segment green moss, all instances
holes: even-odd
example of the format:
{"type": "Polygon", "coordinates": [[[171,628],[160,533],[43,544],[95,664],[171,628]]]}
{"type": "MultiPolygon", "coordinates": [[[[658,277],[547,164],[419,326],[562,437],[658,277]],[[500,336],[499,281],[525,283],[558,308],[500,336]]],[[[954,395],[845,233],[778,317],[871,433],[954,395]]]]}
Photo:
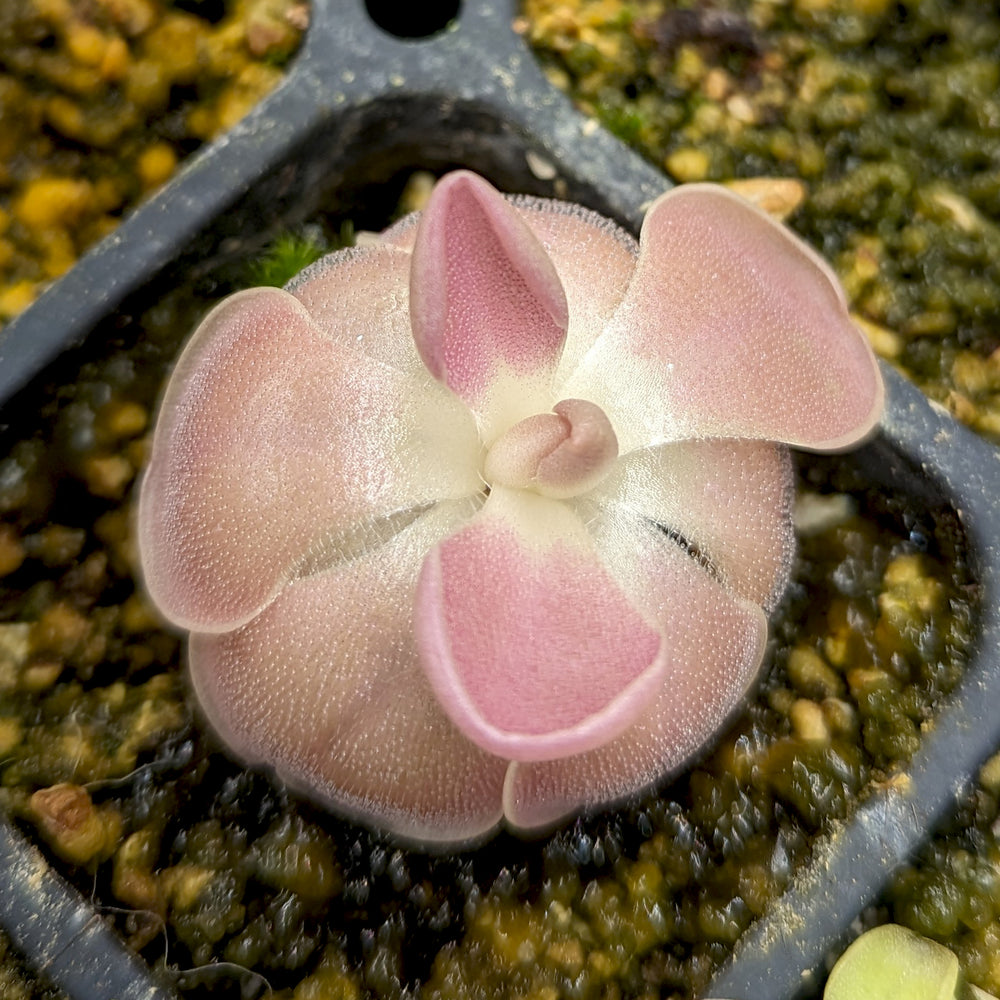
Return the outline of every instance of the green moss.
{"type": "Polygon", "coordinates": [[[336,862],[332,840],[318,829],[304,823],[300,817],[285,816],[275,822],[265,835],[252,844],[250,855],[253,871],[257,878],[271,886],[293,893],[304,902],[315,905],[327,902],[338,894],[341,888],[340,872],[336,862]]]}
{"type": "Polygon", "coordinates": [[[251,264],[248,284],[282,287],[302,270],[328,253],[354,243],[353,228],[350,223],[344,223],[337,238],[331,241],[319,230],[308,230],[302,233],[286,233],[277,237],[258,259],[251,264]]]}

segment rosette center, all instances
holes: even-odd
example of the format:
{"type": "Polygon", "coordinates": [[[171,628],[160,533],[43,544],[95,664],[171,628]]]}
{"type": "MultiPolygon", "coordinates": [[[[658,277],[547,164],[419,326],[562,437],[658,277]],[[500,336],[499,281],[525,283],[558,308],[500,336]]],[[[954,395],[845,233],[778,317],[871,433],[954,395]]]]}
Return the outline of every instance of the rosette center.
{"type": "Polygon", "coordinates": [[[489,448],[484,465],[484,476],[488,483],[514,488],[533,490],[544,496],[561,499],[577,496],[594,488],[609,472],[618,455],[618,441],[612,425],[603,410],[593,403],[579,399],[565,399],[554,405],[553,412],[536,414],[514,424],[489,448]]]}

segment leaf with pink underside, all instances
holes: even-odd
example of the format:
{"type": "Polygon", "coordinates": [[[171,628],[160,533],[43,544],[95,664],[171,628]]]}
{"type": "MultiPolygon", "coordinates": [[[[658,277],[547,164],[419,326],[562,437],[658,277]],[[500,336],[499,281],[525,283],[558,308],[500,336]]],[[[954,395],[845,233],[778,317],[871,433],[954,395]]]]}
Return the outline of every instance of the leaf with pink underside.
{"type": "Polygon", "coordinates": [[[474,495],[480,488],[477,470],[479,443],[471,414],[451,393],[425,378],[407,375],[321,333],[299,300],[279,289],[255,289],[232,296],[210,313],[182,354],[163,401],[139,504],[138,538],[145,581],[158,608],[177,625],[198,631],[223,631],[247,622],[295,575],[379,545],[411,511],[436,500],[474,495]]]}
{"type": "MultiPolygon", "coordinates": [[[[638,244],[632,236],[609,219],[579,205],[557,200],[513,194],[505,198],[526,223],[553,264],[566,296],[569,317],[565,343],[554,380],[557,384],[575,369],[582,357],[601,333],[624,296],[637,259],[638,244]]],[[[412,252],[419,221],[418,213],[413,213],[380,234],[380,240],[386,247],[412,252]]]]}
{"type": "Polygon", "coordinates": [[[468,738],[488,751],[515,759],[555,758],[586,751],[623,732],[658,689],[665,669],[660,636],[601,564],[583,525],[564,504],[525,492],[494,489],[478,517],[435,547],[428,556],[418,583],[415,625],[425,671],[445,711],[468,738]]]}
{"type": "Polygon", "coordinates": [[[421,217],[413,249],[410,288],[410,309],[414,342],[428,369],[479,414],[488,444],[492,432],[548,406],[551,377],[561,356],[568,320],[566,298],[552,262],[524,220],[496,190],[478,176],[462,171],[450,174],[437,184],[421,217]]]}
{"type": "Polygon", "coordinates": [[[379,551],[289,585],[261,615],[239,630],[223,635],[194,635],[189,666],[200,703],[217,732],[243,760],[271,764],[287,782],[334,807],[414,842],[460,842],[490,831],[501,818],[501,791],[508,762],[472,746],[443,714],[420,667],[413,637],[413,596],[423,553],[469,516],[467,503],[443,503],[399,533],[379,551]]]}
{"type": "Polygon", "coordinates": [[[651,444],[690,438],[723,437],[771,440],[819,450],[845,449],[865,436],[879,419],[883,404],[882,381],[870,346],[849,319],[844,296],[828,264],[785,228],[725,189],[707,185],[680,186],[657,200],[647,215],[642,230],[638,266],[626,296],[610,325],[563,390],[606,407],[624,451],[651,444]]]}
{"type": "Polygon", "coordinates": [[[737,707],[760,667],[767,631],[766,619],[761,609],[729,593],[689,556],[659,533],[636,519],[610,516],[606,522],[594,526],[598,544],[605,557],[628,569],[636,587],[648,595],[647,611],[655,615],[664,638],[667,667],[662,685],[633,724],[621,735],[595,750],[562,760],[512,763],[505,786],[505,816],[514,827],[525,829],[545,827],[572,813],[620,801],[642,791],[683,766],[706,745],[737,707]]]}

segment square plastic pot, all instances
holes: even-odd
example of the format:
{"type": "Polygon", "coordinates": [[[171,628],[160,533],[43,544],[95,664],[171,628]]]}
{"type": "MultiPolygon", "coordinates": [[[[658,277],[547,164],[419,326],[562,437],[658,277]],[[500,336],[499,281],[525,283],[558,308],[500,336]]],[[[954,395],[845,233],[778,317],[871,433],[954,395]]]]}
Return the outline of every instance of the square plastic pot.
{"type": "MultiPolygon", "coordinates": [[[[353,192],[389,180],[405,167],[470,167],[505,189],[580,201],[637,231],[644,206],[668,185],[660,174],[575,110],[546,80],[511,24],[517,10],[510,1],[468,2],[445,30],[419,37],[441,17],[439,8],[389,27],[410,37],[399,37],[374,22],[393,15],[356,0],[312,0],[312,20],[303,49],[283,84],[232,131],[198,156],[0,334],[0,425],[13,430],[27,418],[24,389],[54,361],[84,343],[96,328],[166,268],[183,268],[223,245],[305,219],[322,203],[350,206],[353,192]]],[[[838,834],[820,843],[811,862],[777,904],[742,937],[729,961],[718,972],[709,995],[789,1000],[816,986],[826,955],[841,948],[858,913],[877,898],[895,868],[913,852],[1000,740],[1000,472],[1000,453],[952,420],[887,367],[888,408],[876,439],[852,457],[870,485],[908,495],[916,505],[953,507],[966,531],[972,570],[982,594],[976,643],[968,669],[907,769],[907,780],[869,795],[838,834]]],[[[143,963],[131,955],[92,908],[47,867],[40,853],[0,817],[0,922],[32,963],[78,1000],[164,1000],[172,994],[152,981],[143,963]]]]}

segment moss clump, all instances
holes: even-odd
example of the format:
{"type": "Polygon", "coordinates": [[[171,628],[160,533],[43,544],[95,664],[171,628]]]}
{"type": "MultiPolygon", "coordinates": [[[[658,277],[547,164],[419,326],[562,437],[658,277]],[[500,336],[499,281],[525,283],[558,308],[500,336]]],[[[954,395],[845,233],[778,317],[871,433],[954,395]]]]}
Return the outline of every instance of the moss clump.
{"type": "Polygon", "coordinates": [[[316,227],[299,232],[290,232],[279,235],[264,252],[249,267],[250,284],[255,285],[282,287],[301,271],[328,253],[354,244],[353,226],[345,222],[336,239],[331,241],[316,227]]]}
{"type": "Polygon", "coordinates": [[[970,0],[884,2],[880,0],[844,0],[686,4],[657,0],[525,0],[522,26],[552,80],[572,94],[579,104],[680,182],[765,176],[798,178],[807,183],[810,196],[789,223],[834,263],[877,351],[906,370],[928,394],[990,439],[1000,441],[1000,101],[1000,18],[993,7],[970,0]]]}

